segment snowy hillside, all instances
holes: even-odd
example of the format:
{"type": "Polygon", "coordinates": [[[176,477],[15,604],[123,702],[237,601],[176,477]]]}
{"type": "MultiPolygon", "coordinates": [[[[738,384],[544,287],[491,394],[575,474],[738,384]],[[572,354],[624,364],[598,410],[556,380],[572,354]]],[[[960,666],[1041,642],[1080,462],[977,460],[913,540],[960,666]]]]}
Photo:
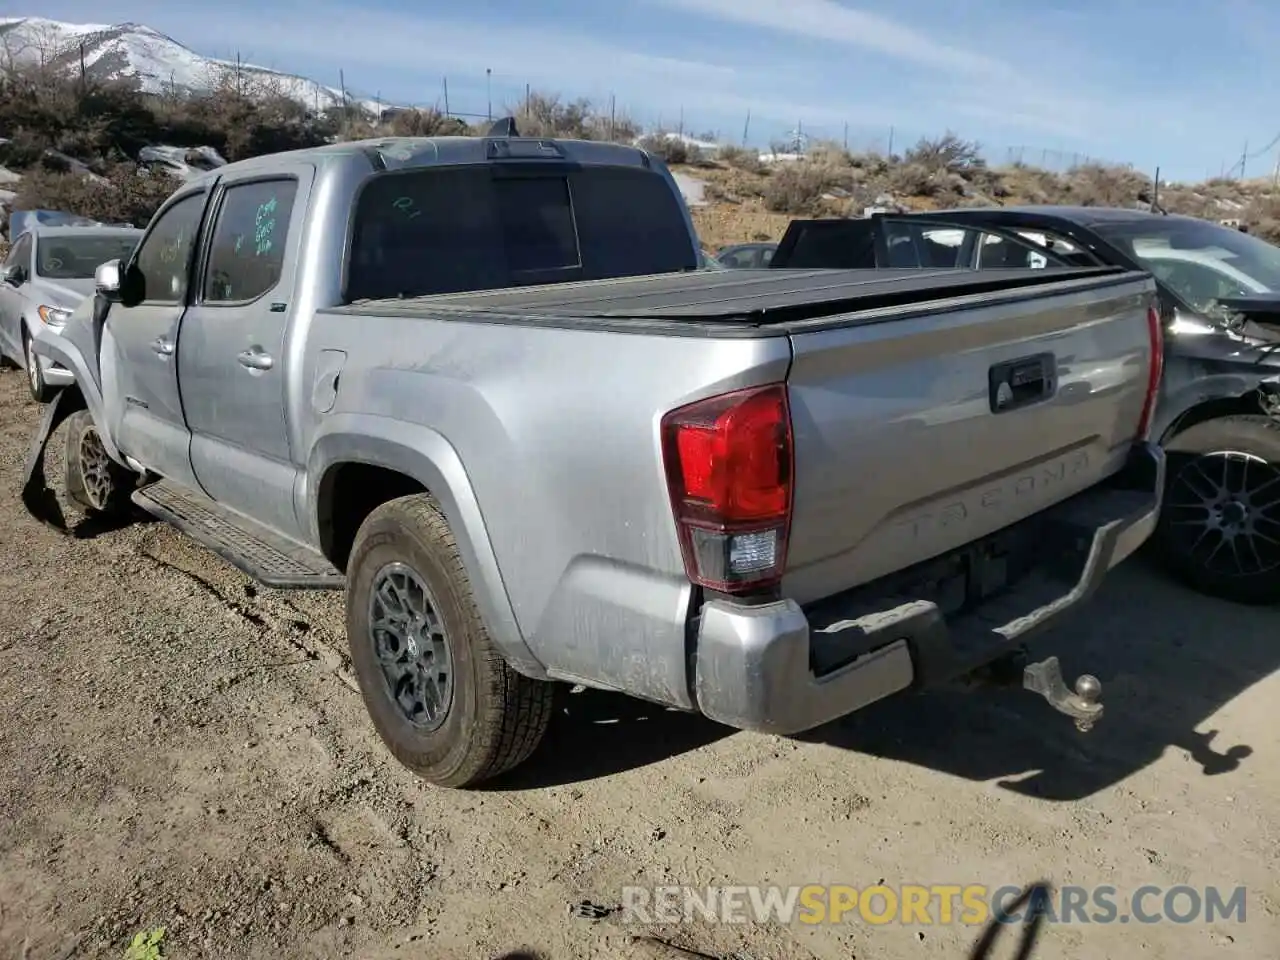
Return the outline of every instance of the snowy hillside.
{"type": "MultiPolygon", "coordinates": [[[[33,17],[0,19],[0,66],[43,64],[79,71],[82,56],[87,75],[98,78],[136,77],[144,91],[154,94],[169,91],[206,91],[235,77],[238,69],[241,86],[250,94],[277,92],[317,111],[342,104],[341,91],[306,78],[251,65],[201,56],[177,41],[142,24],[128,23],[115,25],[73,24],[33,17]]],[[[379,106],[374,102],[351,98],[350,102],[375,112],[379,106]]]]}

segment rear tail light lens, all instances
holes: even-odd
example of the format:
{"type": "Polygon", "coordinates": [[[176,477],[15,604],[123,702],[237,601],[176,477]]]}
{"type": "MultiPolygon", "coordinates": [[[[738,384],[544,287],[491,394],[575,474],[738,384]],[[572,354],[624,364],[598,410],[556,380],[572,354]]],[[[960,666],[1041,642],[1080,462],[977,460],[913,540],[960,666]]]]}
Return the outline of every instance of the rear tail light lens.
{"type": "Polygon", "coordinates": [[[1148,308],[1147,321],[1151,356],[1146,394],[1138,431],[1138,438],[1144,440],[1149,438],[1163,370],[1164,352],[1164,342],[1162,320],[1158,307],[1153,305],[1148,308]]]}
{"type": "Polygon", "coordinates": [[[664,464],[687,575],[696,584],[719,592],[742,593],[778,583],[784,571],[792,508],[793,438],[786,388],[782,383],[720,395],[673,410],[663,418],[661,428],[664,464]]]}

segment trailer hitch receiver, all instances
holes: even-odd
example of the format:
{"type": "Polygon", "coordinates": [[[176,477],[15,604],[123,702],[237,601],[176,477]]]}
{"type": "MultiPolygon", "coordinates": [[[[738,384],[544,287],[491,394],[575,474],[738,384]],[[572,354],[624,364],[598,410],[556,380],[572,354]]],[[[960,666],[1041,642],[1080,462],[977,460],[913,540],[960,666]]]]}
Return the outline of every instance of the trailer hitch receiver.
{"type": "Polygon", "coordinates": [[[1072,718],[1078,730],[1088,732],[1103,714],[1104,708],[1101,702],[1101,682],[1095,677],[1085,673],[1076,679],[1074,692],[1068,689],[1063,679],[1058,658],[1054,655],[1042,661],[1025,665],[1023,672],[1023,688],[1042,696],[1054,709],[1072,718]]]}

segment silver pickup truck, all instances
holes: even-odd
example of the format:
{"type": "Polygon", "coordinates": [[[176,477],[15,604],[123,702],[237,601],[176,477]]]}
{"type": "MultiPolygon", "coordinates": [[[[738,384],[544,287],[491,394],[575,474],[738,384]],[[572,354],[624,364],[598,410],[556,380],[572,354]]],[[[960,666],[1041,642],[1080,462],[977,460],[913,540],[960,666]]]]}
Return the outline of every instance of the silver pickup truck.
{"type": "Polygon", "coordinates": [[[1068,690],[1053,658],[1035,664],[1016,659],[1028,637],[1080,604],[1150,533],[1158,513],[1164,460],[1146,438],[1162,348],[1149,277],[1118,269],[972,271],[699,271],[699,245],[672,176],[657,159],[628,146],[491,136],[349,143],[234,163],[187,182],[156,215],[131,259],[100,268],[97,294],[56,337],[39,335],[37,349],[73,371],[76,382],[49,405],[30,449],[23,499],[33,514],[66,529],[42,463],[51,430],[68,418],[66,494],[88,512],[121,514],[135,506],[175,525],[269,587],[345,589],[350,655],[378,734],[402,763],[436,785],[475,785],[526,760],[544,734],[557,681],[623,692],[746,729],[788,734],[815,727],[899,692],[983,674],[1035,690],[1086,729],[1101,713],[1098,682],[1087,676],[1068,690]]]}

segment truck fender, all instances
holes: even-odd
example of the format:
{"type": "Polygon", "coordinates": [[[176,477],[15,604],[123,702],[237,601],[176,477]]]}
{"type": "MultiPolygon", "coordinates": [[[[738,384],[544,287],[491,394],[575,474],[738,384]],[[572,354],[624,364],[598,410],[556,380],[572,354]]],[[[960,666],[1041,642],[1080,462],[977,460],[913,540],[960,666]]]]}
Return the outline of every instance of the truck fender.
{"type": "Polygon", "coordinates": [[[81,392],[74,387],[66,387],[56,393],[51,401],[45,405],[40,423],[29,444],[20,496],[24,507],[31,516],[59,532],[67,532],[67,521],[55,494],[46,479],[44,464],[49,439],[60,424],[72,414],[85,406],[81,392]]]}
{"type": "Polygon", "coordinates": [[[99,380],[95,373],[98,367],[98,357],[86,358],[75,342],[62,333],[54,332],[42,327],[34,333],[34,349],[37,354],[60,364],[72,373],[85,408],[89,410],[108,456],[122,466],[132,469],[124,459],[109,432],[105,406],[99,380]]]}
{"type": "Polygon", "coordinates": [[[514,670],[536,679],[547,679],[545,667],[534,655],[523,638],[484,521],[483,514],[460,457],[447,439],[432,429],[388,417],[353,414],[336,414],[327,416],[308,454],[305,510],[314,542],[321,544],[319,498],[324,476],[336,465],[356,463],[384,468],[414,479],[433,495],[448,521],[471,581],[476,601],[493,640],[514,670]]]}

